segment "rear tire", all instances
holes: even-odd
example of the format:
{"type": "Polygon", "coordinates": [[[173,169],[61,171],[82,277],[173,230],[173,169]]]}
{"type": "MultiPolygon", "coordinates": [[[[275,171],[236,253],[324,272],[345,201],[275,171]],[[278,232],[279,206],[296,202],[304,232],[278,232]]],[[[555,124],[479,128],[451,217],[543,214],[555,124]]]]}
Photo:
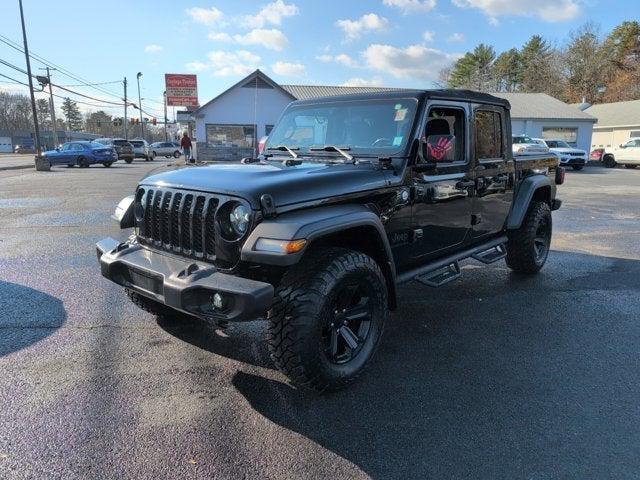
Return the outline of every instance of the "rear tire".
{"type": "Polygon", "coordinates": [[[637,168],[638,165],[634,164],[624,164],[625,168],[629,169],[633,169],[637,168]]]}
{"type": "Polygon", "coordinates": [[[106,169],[107,168],[111,167],[112,163],[113,162],[107,162],[103,163],[103,165],[106,169]]]}
{"type": "Polygon", "coordinates": [[[603,156],[603,163],[606,168],[613,168],[616,166],[616,162],[614,156],[610,154],[603,156]]]}
{"type": "Polygon", "coordinates": [[[507,252],[506,263],[515,272],[532,274],[538,272],[545,263],[549,253],[552,231],[552,220],[551,211],[547,202],[533,201],[527,212],[520,228],[508,232],[507,252]]]}
{"type": "Polygon", "coordinates": [[[583,166],[579,165],[573,165],[572,167],[574,171],[579,171],[583,169],[583,166]]]}
{"type": "Polygon", "coordinates": [[[272,308],[269,313],[268,344],[271,357],[275,364],[296,386],[317,391],[337,390],[353,382],[364,370],[373,356],[381,338],[388,313],[386,281],[377,263],[370,257],[362,253],[344,249],[332,248],[308,253],[299,264],[291,268],[283,277],[276,291],[272,308]]]}
{"type": "Polygon", "coordinates": [[[131,164],[133,161],[133,159],[131,158],[127,158],[129,159],[125,159],[125,161],[127,164],[131,164]]]}

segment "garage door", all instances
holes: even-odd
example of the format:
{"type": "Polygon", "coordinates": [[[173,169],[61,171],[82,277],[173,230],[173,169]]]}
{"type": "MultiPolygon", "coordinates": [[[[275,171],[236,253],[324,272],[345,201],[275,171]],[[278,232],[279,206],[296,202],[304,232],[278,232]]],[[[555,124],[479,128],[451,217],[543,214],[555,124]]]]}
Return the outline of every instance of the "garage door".
{"type": "Polygon", "coordinates": [[[12,146],[11,137],[0,137],[0,153],[11,153],[13,150],[12,146]]]}

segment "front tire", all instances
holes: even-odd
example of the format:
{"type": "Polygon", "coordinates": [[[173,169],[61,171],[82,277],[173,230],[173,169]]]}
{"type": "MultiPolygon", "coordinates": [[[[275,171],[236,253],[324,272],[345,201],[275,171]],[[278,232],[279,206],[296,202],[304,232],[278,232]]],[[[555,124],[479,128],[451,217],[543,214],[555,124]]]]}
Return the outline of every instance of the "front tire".
{"type": "Polygon", "coordinates": [[[106,169],[107,168],[111,167],[112,163],[113,162],[107,162],[103,163],[103,165],[106,169]]]}
{"type": "Polygon", "coordinates": [[[353,382],[364,370],[373,356],[381,338],[388,315],[387,290],[385,279],[377,263],[370,257],[362,253],[344,249],[332,248],[309,253],[302,261],[287,272],[276,290],[273,307],[269,314],[268,343],[271,357],[276,365],[296,386],[321,392],[340,389],[353,382]]]}
{"type": "Polygon", "coordinates": [[[634,164],[624,164],[625,168],[629,169],[633,169],[637,168],[638,165],[634,164]]]}
{"type": "Polygon", "coordinates": [[[603,163],[606,168],[613,168],[616,166],[616,162],[614,156],[610,154],[606,155],[605,155],[603,159],[603,163]]]}
{"type": "Polygon", "coordinates": [[[538,272],[545,263],[549,253],[552,231],[552,219],[550,207],[546,202],[533,202],[530,206],[521,225],[517,230],[513,230],[508,233],[506,264],[515,272],[532,274],[538,272]]]}
{"type": "Polygon", "coordinates": [[[89,167],[89,163],[87,159],[83,157],[79,157],[77,160],[77,165],[81,168],[87,168],[89,167]]]}
{"type": "Polygon", "coordinates": [[[181,154],[181,152],[177,151],[175,151],[173,155],[176,159],[180,158],[181,154]]]}
{"type": "Polygon", "coordinates": [[[131,164],[133,162],[133,158],[128,158],[126,160],[125,158],[125,162],[128,164],[131,164]]]}

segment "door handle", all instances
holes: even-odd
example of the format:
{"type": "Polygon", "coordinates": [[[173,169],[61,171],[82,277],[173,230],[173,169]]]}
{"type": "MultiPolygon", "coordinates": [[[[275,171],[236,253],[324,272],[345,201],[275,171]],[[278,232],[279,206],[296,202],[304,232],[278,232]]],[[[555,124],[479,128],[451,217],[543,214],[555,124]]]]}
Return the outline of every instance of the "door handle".
{"type": "Polygon", "coordinates": [[[460,181],[455,184],[455,188],[460,189],[462,189],[471,188],[475,186],[475,181],[473,180],[464,180],[460,181]]]}

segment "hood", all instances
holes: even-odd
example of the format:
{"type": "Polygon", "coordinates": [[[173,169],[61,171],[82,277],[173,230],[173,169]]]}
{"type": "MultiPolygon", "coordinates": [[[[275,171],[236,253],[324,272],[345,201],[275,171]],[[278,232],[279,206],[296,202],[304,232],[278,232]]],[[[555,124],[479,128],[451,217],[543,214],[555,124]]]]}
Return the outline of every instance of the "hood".
{"type": "Polygon", "coordinates": [[[550,151],[554,152],[563,153],[573,153],[586,154],[586,151],[573,148],[569,147],[570,148],[564,147],[560,147],[556,148],[550,148],[550,151]]]}
{"type": "Polygon", "coordinates": [[[384,173],[377,166],[366,163],[357,165],[349,164],[331,164],[316,162],[307,162],[294,166],[285,166],[278,162],[271,162],[264,164],[219,164],[200,167],[183,167],[179,169],[150,176],[142,180],[140,184],[192,190],[241,197],[251,202],[254,209],[260,208],[260,197],[264,194],[269,194],[273,198],[276,208],[299,203],[324,199],[383,187],[386,183],[384,173]]]}

